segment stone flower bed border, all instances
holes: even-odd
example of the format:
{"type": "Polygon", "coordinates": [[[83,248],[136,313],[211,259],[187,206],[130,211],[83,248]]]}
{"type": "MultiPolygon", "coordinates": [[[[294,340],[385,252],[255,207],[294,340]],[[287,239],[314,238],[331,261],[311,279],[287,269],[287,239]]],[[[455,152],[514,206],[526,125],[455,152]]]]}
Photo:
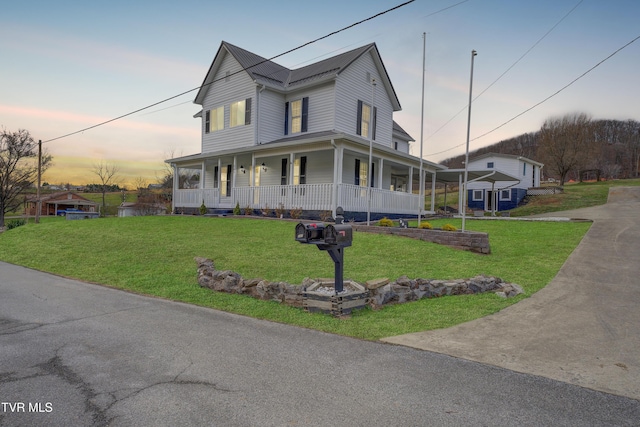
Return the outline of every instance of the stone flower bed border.
{"type": "MultiPolygon", "coordinates": [[[[434,298],[444,296],[492,292],[499,296],[506,298],[525,293],[519,285],[505,282],[500,278],[489,276],[477,276],[473,278],[456,280],[410,279],[405,275],[393,281],[386,278],[368,281],[363,285],[368,291],[367,305],[375,309],[390,304],[404,303],[425,298],[434,298]]],[[[213,260],[205,258],[196,257],[199,285],[215,291],[246,295],[263,300],[275,301],[296,307],[304,307],[303,294],[306,289],[319,281],[326,281],[330,279],[312,279],[306,278],[301,285],[294,285],[284,282],[271,282],[261,279],[245,279],[237,273],[229,270],[216,270],[213,260]]]]}

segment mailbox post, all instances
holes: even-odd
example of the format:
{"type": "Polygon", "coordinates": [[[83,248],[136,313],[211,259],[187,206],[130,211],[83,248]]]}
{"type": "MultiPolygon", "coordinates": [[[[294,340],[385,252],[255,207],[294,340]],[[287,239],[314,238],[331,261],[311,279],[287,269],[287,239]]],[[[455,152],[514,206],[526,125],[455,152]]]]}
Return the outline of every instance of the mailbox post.
{"type": "Polygon", "coordinates": [[[306,244],[315,244],[319,250],[327,251],[334,263],[334,278],[334,288],[337,294],[343,291],[344,253],[344,248],[352,245],[352,227],[343,223],[344,221],[342,208],[338,207],[336,211],[336,220],[335,224],[324,225],[315,223],[307,224],[300,223],[296,225],[295,236],[296,241],[306,244]]]}

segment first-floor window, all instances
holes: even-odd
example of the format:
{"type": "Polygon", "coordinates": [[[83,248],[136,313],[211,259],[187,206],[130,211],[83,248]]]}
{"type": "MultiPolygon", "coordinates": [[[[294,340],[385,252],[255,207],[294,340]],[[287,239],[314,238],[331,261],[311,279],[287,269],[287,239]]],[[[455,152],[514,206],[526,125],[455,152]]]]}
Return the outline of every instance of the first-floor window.
{"type": "Polygon", "coordinates": [[[473,201],[482,201],[483,199],[483,190],[473,190],[472,197],[473,201]]]}
{"type": "Polygon", "coordinates": [[[220,193],[222,197],[227,197],[231,195],[231,177],[232,165],[227,165],[222,167],[220,180],[221,182],[220,193]]]}
{"type": "Polygon", "coordinates": [[[307,156],[302,156],[294,160],[294,185],[306,184],[306,172],[307,156]]]}
{"type": "Polygon", "coordinates": [[[361,162],[360,159],[355,159],[355,171],[354,184],[359,186],[366,187],[367,185],[367,162],[361,162]]]}
{"type": "Polygon", "coordinates": [[[510,201],[511,199],[511,189],[505,189],[500,191],[500,200],[505,200],[510,201]]]}

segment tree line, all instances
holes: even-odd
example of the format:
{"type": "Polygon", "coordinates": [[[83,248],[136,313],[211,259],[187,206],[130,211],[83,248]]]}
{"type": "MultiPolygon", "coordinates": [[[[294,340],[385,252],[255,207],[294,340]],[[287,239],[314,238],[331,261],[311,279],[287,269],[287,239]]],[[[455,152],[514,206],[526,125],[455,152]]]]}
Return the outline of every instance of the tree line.
{"type": "MultiPolygon", "coordinates": [[[[481,148],[469,154],[471,158],[489,153],[508,154],[522,156],[545,164],[543,171],[546,177],[556,179],[562,184],[569,180],[581,180],[587,173],[600,179],[614,179],[635,178],[639,177],[640,149],[640,122],[633,120],[592,120],[586,113],[576,113],[558,117],[546,119],[539,131],[524,134],[481,148]]],[[[441,163],[451,168],[462,168],[465,155],[460,155],[446,160],[441,163]]]]}

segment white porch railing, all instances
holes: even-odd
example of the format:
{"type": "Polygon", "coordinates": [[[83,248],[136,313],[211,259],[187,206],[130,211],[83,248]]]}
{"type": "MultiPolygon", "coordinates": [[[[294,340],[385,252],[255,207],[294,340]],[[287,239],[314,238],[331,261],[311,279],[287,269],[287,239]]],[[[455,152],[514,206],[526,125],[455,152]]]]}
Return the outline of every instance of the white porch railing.
{"type": "MultiPolygon", "coordinates": [[[[232,189],[231,197],[219,198],[218,189],[181,189],[174,192],[174,206],[179,207],[198,208],[204,202],[208,208],[225,208],[234,207],[237,203],[242,208],[249,207],[256,209],[268,207],[274,209],[281,206],[285,209],[301,208],[305,210],[332,210],[334,206],[334,184],[307,184],[302,185],[267,186],[255,187],[237,187],[232,189]]],[[[368,191],[371,191],[371,212],[406,214],[416,214],[420,205],[420,196],[412,194],[345,184],[338,184],[337,189],[337,206],[341,206],[346,211],[366,212],[368,204],[368,191]]]]}
{"type": "Polygon", "coordinates": [[[175,207],[200,207],[203,202],[204,201],[206,207],[214,207],[218,205],[219,195],[218,189],[182,189],[174,191],[173,198],[175,207]]]}
{"type": "Polygon", "coordinates": [[[419,195],[401,192],[364,187],[346,184],[340,184],[338,191],[338,206],[342,206],[345,211],[353,211],[366,212],[368,209],[368,190],[371,190],[371,202],[370,211],[375,212],[405,214],[416,214],[420,205],[420,199],[419,195]]]}

